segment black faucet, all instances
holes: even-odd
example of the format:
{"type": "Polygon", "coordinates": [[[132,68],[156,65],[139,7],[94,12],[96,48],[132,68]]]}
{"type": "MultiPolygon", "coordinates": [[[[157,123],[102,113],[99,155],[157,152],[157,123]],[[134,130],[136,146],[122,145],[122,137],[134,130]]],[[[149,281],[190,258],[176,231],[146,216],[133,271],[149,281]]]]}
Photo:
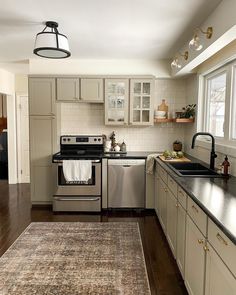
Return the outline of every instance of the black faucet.
{"type": "Polygon", "coordinates": [[[215,139],[213,135],[207,132],[199,132],[195,134],[194,135],[192,139],[192,149],[194,149],[196,137],[200,135],[206,135],[211,137],[212,141],[211,155],[210,160],[210,169],[214,170],[215,166],[215,159],[217,156],[215,152],[215,139]]]}

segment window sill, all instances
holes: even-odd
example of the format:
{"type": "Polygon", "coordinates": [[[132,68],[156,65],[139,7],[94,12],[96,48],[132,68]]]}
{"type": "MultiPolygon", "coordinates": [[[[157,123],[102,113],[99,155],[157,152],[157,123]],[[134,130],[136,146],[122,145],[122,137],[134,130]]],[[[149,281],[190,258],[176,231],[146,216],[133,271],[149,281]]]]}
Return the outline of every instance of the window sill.
{"type": "MultiPolygon", "coordinates": [[[[236,158],[236,146],[227,144],[223,144],[223,143],[216,142],[215,145],[216,154],[218,152],[232,157],[236,158]]],[[[198,139],[197,141],[196,139],[196,146],[199,146],[209,150],[211,150],[211,141],[206,140],[202,139],[198,139]]]]}

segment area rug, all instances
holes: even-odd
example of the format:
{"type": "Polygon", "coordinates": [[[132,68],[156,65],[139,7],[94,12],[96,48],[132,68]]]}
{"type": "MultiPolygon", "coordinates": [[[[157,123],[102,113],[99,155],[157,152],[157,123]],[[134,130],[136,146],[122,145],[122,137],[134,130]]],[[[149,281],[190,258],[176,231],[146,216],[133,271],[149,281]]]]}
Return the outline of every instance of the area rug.
{"type": "Polygon", "coordinates": [[[72,295],[80,294],[85,295],[89,294],[94,295],[98,294],[107,295],[119,294],[130,295],[152,294],[150,292],[142,246],[138,224],[133,222],[111,223],[59,223],[54,222],[52,223],[32,223],[0,259],[0,295],[72,295]]]}

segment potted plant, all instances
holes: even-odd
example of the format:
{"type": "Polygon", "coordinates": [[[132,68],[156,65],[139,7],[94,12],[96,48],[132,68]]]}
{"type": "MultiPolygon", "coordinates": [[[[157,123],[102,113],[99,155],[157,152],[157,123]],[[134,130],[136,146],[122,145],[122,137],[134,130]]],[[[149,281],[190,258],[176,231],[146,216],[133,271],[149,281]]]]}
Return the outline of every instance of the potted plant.
{"type": "Polygon", "coordinates": [[[194,118],[195,116],[195,112],[196,104],[190,104],[192,105],[187,105],[187,106],[183,108],[183,112],[182,112],[180,117],[183,118],[194,118]]]}
{"type": "Polygon", "coordinates": [[[173,143],[173,150],[177,152],[181,151],[182,149],[182,142],[177,140],[176,139],[173,143]]]}

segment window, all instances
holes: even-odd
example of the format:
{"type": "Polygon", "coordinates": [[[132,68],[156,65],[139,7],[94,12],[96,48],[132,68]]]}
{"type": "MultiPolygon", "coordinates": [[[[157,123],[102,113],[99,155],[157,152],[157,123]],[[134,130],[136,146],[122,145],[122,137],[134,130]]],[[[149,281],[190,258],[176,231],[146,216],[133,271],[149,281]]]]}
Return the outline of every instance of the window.
{"type": "Polygon", "coordinates": [[[232,62],[227,65],[209,74],[204,77],[205,89],[205,94],[203,108],[203,127],[204,131],[209,132],[214,135],[219,142],[234,144],[236,144],[236,62],[232,62]]]}

